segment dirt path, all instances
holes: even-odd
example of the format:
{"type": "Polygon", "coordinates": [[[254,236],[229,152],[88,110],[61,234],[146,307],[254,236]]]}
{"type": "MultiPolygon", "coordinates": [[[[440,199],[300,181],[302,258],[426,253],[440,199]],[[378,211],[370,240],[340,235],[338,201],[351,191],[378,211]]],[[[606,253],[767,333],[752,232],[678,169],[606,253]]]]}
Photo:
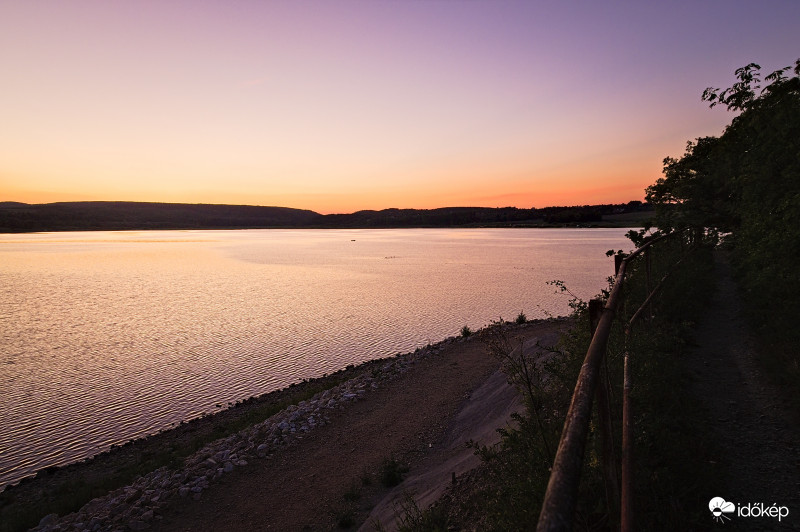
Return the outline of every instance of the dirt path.
{"type": "MultiPolygon", "coordinates": [[[[498,362],[487,354],[486,347],[477,337],[468,341],[447,344],[437,355],[423,360],[407,373],[370,394],[362,401],[350,406],[329,424],[314,431],[298,444],[276,455],[236,471],[203,493],[201,500],[181,499],[164,508],[152,529],[160,531],[279,530],[332,530],[341,522],[357,525],[377,518],[392,519],[387,510],[392,504],[392,494],[378,482],[378,473],[387,457],[409,466],[408,478],[400,487],[412,484],[418,491],[429,492],[450,479],[451,472],[461,473],[468,465],[452,451],[470,437],[486,444],[494,435],[494,429],[504,424],[513,406],[513,395],[503,391],[506,380],[497,375],[498,362]],[[373,507],[382,501],[382,510],[367,520],[373,507]],[[425,475],[435,469],[438,475],[425,475]]],[[[548,337],[553,340],[564,321],[535,322],[512,333],[525,339],[548,337]]]]}
{"type": "Polygon", "coordinates": [[[741,307],[727,262],[721,254],[715,258],[719,285],[709,312],[698,326],[696,341],[697,357],[689,357],[690,370],[695,376],[694,393],[707,412],[706,428],[715,435],[723,451],[718,458],[726,478],[719,478],[718,493],[710,494],[709,501],[697,501],[706,506],[712,497],[720,497],[736,505],[737,510],[723,515],[724,525],[709,521],[710,528],[746,530],[800,530],[800,437],[797,425],[793,423],[797,413],[788,411],[788,403],[780,397],[787,392],[778,389],[766,379],[757,363],[757,355],[740,314],[741,307]],[[777,518],[738,516],[738,508],[753,503],[763,503],[765,507],[787,507],[790,515],[778,522],[777,518]]]}

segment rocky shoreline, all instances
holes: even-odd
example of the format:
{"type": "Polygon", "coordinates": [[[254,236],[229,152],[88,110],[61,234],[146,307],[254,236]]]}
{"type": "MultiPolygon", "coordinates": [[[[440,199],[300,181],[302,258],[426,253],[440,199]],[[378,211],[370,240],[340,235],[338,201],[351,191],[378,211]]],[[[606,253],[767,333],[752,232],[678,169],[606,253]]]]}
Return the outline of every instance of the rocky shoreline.
{"type": "Polygon", "coordinates": [[[226,438],[212,442],[187,459],[182,470],[172,471],[163,467],[141,477],[131,485],[116,490],[103,497],[92,500],[78,511],[59,519],[55,513],[45,516],[34,531],[99,530],[145,530],[154,518],[154,513],[165,502],[174,496],[200,498],[209,485],[239,467],[245,467],[255,458],[269,458],[281,449],[290,445],[315,428],[329,422],[329,414],[334,410],[345,408],[348,403],[362,398],[369,389],[376,388],[380,382],[405,370],[411,361],[408,357],[386,362],[375,371],[358,376],[296,405],[292,405],[264,421],[226,438]]]}
{"type": "Polygon", "coordinates": [[[329,423],[331,416],[406,371],[418,361],[435,353],[449,344],[471,340],[460,337],[452,337],[438,343],[395,357],[370,361],[320,378],[302,382],[272,393],[238,403],[233,407],[143,439],[130,442],[83,462],[60,468],[46,470],[7,489],[0,496],[0,522],[17,522],[16,527],[4,525],[3,530],[21,530],[31,526],[38,531],[97,530],[143,530],[149,528],[152,521],[159,518],[158,509],[175,496],[199,499],[209,486],[237,468],[243,468],[255,460],[268,460],[275,453],[291,445],[316,428],[329,423]],[[178,467],[163,466],[139,476],[133,482],[96,497],[78,509],[60,517],[51,504],[54,494],[73,484],[112,475],[125,465],[189,441],[210,440],[219,429],[247,419],[253,411],[267,407],[277,408],[289,404],[275,414],[230,435],[212,441],[192,454],[178,467]],[[21,527],[20,517],[6,521],[12,511],[27,514],[28,524],[21,527]]]}

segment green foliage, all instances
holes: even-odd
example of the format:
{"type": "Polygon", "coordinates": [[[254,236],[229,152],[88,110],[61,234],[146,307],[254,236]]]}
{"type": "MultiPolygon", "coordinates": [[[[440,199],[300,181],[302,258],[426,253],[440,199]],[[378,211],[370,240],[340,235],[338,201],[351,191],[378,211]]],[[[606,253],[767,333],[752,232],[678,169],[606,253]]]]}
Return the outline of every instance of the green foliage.
{"type": "Polygon", "coordinates": [[[371,486],[373,481],[371,476],[369,472],[365,469],[364,469],[361,474],[360,479],[362,486],[366,487],[371,486]]]}
{"type": "Polygon", "coordinates": [[[780,69],[766,76],[767,85],[762,89],[759,65],[752,63],[736,71],[737,82],[728,89],[707,88],[702,99],[739,113],[720,137],[704,137],[688,143],[685,154],[679,159],[667,158],[664,162],[664,176],[647,189],[647,199],[656,206],[656,225],[666,231],[688,227],[726,235],[725,242],[731,247],[731,257],[752,323],[761,337],[765,352],[773,359],[766,364],[783,369],[775,374],[800,388],[800,370],[796,347],[800,340],[800,329],[793,323],[800,310],[800,269],[797,264],[800,253],[800,109],[800,58],[793,66],[780,69]]]}
{"type": "MultiPolygon", "coordinates": [[[[698,408],[690,395],[675,390],[685,390],[690,376],[680,362],[687,355],[691,329],[706,305],[714,287],[710,239],[698,241],[692,233],[658,242],[652,249],[650,255],[650,281],[647,275],[647,258],[643,256],[628,263],[623,302],[619,308],[608,344],[606,370],[610,387],[612,423],[616,428],[615,447],[618,459],[621,446],[620,428],[624,353],[629,353],[633,389],[631,395],[634,407],[635,461],[634,465],[635,507],[637,526],[643,530],[677,530],[696,529],[701,526],[702,510],[696,503],[717,479],[709,470],[707,459],[714,447],[702,430],[698,408]],[[650,290],[666,275],[668,280],[627,336],[623,326],[641,306],[650,290]]],[[[594,424],[587,443],[575,528],[607,526],[616,519],[614,510],[609,516],[602,476],[599,435],[594,424]]],[[[584,342],[583,355],[588,344],[588,335],[572,340],[575,350],[584,342]]],[[[589,328],[580,321],[579,328],[589,328]]]]}
{"type": "MultiPolygon", "coordinates": [[[[588,327],[576,327],[563,337],[557,349],[541,358],[525,354],[520,348],[521,342],[509,332],[514,330],[501,321],[493,324],[484,331],[484,340],[490,353],[500,360],[510,382],[520,390],[526,407],[524,415],[514,414],[515,428],[498,429],[502,440],[496,448],[467,443],[484,462],[483,477],[469,504],[479,507],[481,522],[477,529],[502,531],[535,529],[553,458],[570,398],[588,341],[588,327]]],[[[586,304],[575,299],[573,305],[577,314],[584,315],[586,304]]],[[[569,295],[569,290],[560,282],[554,282],[558,288],[569,295]]],[[[469,522],[462,525],[473,529],[477,523],[469,522]]],[[[473,507],[465,513],[475,512],[473,507]]]]}
{"type": "Polygon", "coordinates": [[[501,531],[510,530],[534,530],[537,521],[549,474],[548,470],[552,464],[543,451],[540,442],[539,428],[529,417],[515,415],[519,427],[513,430],[501,429],[501,443],[498,449],[470,444],[485,464],[485,483],[479,496],[484,522],[480,529],[501,531]]]}
{"type": "MultiPolygon", "coordinates": [[[[694,325],[704,311],[714,289],[713,262],[710,245],[698,247],[687,256],[687,240],[666,242],[654,250],[652,273],[653,279],[659,279],[669,272],[668,265],[686,257],[670,276],[653,307],[653,318],[634,325],[626,345],[631,357],[635,434],[635,504],[638,526],[648,530],[688,530],[705,528],[707,513],[697,502],[709,498],[705,495],[717,488],[719,477],[709,464],[719,453],[710,433],[704,430],[702,407],[687,392],[692,377],[681,360],[692,355],[689,350],[694,325]]],[[[638,262],[626,286],[626,317],[634,313],[646,289],[642,262],[638,262]]]]}
{"type": "Polygon", "coordinates": [[[469,337],[472,333],[472,330],[466,325],[464,325],[461,330],[461,336],[465,338],[469,337]]]}
{"type": "Polygon", "coordinates": [[[381,484],[387,488],[399,485],[402,482],[404,474],[408,472],[408,467],[395,459],[391,457],[384,459],[379,467],[378,476],[381,484]]]}
{"type": "Polygon", "coordinates": [[[544,358],[525,351],[521,340],[508,337],[503,321],[498,321],[486,329],[484,340],[490,354],[499,359],[510,383],[517,388],[522,396],[528,414],[538,428],[537,433],[546,463],[551,462],[554,457],[554,452],[558,439],[558,431],[552,428],[553,413],[557,408],[552,404],[553,388],[557,385],[549,377],[551,373],[545,368],[548,364],[544,358]]]}
{"type": "Polygon", "coordinates": [[[569,290],[563,280],[554,280],[545,283],[556,288],[558,292],[569,296],[570,298],[568,304],[573,313],[581,313],[587,310],[587,303],[579,298],[569,290]]]}
{"type": "Polygon", "coordinates": [[[361,485],[355,482],[353,482],[343,496],[344,500],[350,502],[357,502],[361,497],[361,485]]]}
{"type": "MultiPolygon", "coordinates": [[[[620,464],[623,358],[626,349],[630,352],[633,375],[636,436],[635,488],[637,526],[643,530],[668,530],[699,529],[708,517],[698,503],[718,479],[709,469],[709,457],[717,451],[702,429],[698,408],[689,395],[674,392],[685,387],[690,377],[679,362],[686,354],[691,327],[713,289],[710,247],[695,244],[713,242],[713,238],[699,241],[692,234],[659,241],[650,254],[650,279],[648,283],[645,255],[629,263],[624,295],[609,341],[604,371],[609,384],[616,464],[620,464]],[[625,334],[623,326],[639,308],[649,292],[669,271],[668,280],[630,336],[625,334]]],[[[509,328],[498,322],[485,330],[484,337],[490,351],[501,359],[510,381],[521,389],[527,407],[523,415],[515,415],[515,428],[500,429],[501,443],[496,448],[469,444],[483,461],[481,481],[461,508],[450,513],[450,519],[480,507],[479,523],[454,523],[482,530],[532,530],[536,527],[555,452],[575,384],[591,339],[587,303],[576,298],[562,281],[549,283],[572,298],[574,326],[562,336],[556,348],[539,360],[523,357],[509,328]]],[[[595,412],[585,450],[574,529],[598,530],[615,527],[616,511],[606,499],[601,461],[601,450],[595,412]]],[[[610,279],[608,289],[601,292],[600,299],[606,298],[614,282],[610,279]]],[[[643,239],[649,236],[645,230],[634,235],[643,239]]]]}
{"type": "Polygon", "coordinates": [[[345,530],[353,528],[356,524],[356,519],[357,509],[351,502],[346,501],[337,507],[330,510],[330,513],[339,528],[345,530]]]}
{"type": "MultiPolygon", "coordinates": [[[[755,93],[760,87],[760,65],[751,63],[736,70],[735,75],[739,81],[729,88],[722,90],[718,88],[709,87],[702,93],[702,100],[710,102],[710,108],[722,103],[730,111],[740,111],[749,110],[759,103],[759,96],[755,93]]],[[[793,70],[796,75],[800,75],[800,59],[798,59],[794,67],[788,66],[775,71],[764,78],[771,83],[763,90],[761,94],[775,92],[781,89],[783,84],[788,81],[784,73],[793,70]]]]}
{"type": "Polygon", "coordinates": [[[527,316],[521,310],[515,321],[515,323],[519,325],[523,324],[527,322],[527,316]]]}
{"type": "Polygon", "coordinates": [[[447,516],[436,508],[430,508],[424,511],[420,509],[415,499],[409,493],[404,493],[403,499],[400,504],[398,523],[398,532],[444,532],[448,530],[448,521],[447,516]]]}

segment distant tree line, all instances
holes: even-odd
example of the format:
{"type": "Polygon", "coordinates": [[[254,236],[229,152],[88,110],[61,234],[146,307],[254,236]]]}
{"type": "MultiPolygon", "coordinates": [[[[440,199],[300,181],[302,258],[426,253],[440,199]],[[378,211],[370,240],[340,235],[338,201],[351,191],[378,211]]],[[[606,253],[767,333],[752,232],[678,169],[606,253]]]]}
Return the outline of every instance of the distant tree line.
{"type": "Polygon", "coordinates": [[[280,207],[124,202],[70,202],[43,204],[30,204],[11,202],[0,203],[0,232],[61,231],[145,229],[286,228],[396,228],[419,227],[526,226],[571,225],[599,223],[607,216],[649,212],[650,207],[638,200],[623,204],[616,204],[568,207],[550,207],[539,209],[460,207],[432,209],[404,209],[364,210],[349,214],[323,215],[312,211],[280,207]]]}
{"type": "Polygon", "coordinates": [[[751,317],[768,345],[782,344],[782,351],[788,355],[783,361],[798,375],[800,331],[797,321],[800,310],[800,149],[800,58],[794,65],[777,70],[763,78],[767,85],[762,88],[759,64],[752,63],[735,71],[737,82],[727,89],[708,88],[701,97],[713,107],[719,105],[738,113],[720,137],[704,137],[688,143],[685,154],[679,159],[665,158],[663,176],[646,190],[646,199],[656,207],[655,225],[666,231],[687,227],[700,228],[724,234],[731,247],[731,256],[751,317]]]}
{"type": "Polygon", "coordinates": [[[317,223],[321,215],[312,211],[278,207],[230,205],[181,204],[135,202],[68,202],[44,204],[30,204],[8,202],[0,204],[0,232],[95,230],[220,228],[261,227],[290,227],[317,223]]]}

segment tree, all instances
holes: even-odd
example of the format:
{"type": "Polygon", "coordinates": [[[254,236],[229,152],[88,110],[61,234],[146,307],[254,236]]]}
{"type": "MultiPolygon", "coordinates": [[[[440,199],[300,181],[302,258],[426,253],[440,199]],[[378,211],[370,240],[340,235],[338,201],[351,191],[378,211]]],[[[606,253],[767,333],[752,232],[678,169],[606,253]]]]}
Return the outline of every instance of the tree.
{"type": "Polygon", "coordinates": [[[777,70],[764,78],[768,84],[763,88],[758,64],[752,63],[735,71],[737,81],[728,89],[708,87],[701,97],[713,107],[721,105],[737,114],[720,137],[704,137],[688,143],[682,159],[664,159],[664,176],[646,189],[647,198],[656,208],[656,225],[663,230],[691,227],[729,233],[733,262],[756,322],[768,333],[782,335],[789,346],[800,338],[792,321],[800,309],[800,146],[800,58],[794,65],[777,70]]]}

